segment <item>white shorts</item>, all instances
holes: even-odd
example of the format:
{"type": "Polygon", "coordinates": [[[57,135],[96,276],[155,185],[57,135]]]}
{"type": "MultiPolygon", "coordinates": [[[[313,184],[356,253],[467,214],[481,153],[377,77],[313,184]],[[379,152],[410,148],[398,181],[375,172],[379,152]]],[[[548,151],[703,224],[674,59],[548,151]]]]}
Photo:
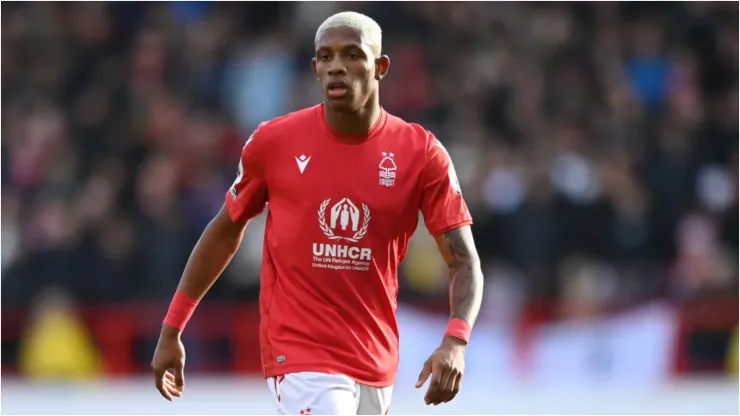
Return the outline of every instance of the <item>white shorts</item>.
{"type": "Polygon", "coordinates": [[[301,372],[267,378],[268,386],[276,400],[277,408],[280,415],[383,415],[388,414],[393,386],[382,388],[375,388],[357,383],[346,376],[312,372],[301,372]]]}

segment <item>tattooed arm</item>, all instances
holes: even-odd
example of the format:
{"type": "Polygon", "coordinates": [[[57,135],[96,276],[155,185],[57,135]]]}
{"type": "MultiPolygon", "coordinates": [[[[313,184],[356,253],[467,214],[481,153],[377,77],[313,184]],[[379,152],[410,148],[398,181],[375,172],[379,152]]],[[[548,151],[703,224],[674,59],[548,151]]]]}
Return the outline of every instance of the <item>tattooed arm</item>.
{"type": "Polygon", "coordinates": [[[480,265],[480,260],[474,242],[470,226],[464,226],[441,235],[436,239],[440,252],[449,268],[450,278],[450,296],[451,318],[463,319],[472,327],[476,321],[482,301],[483,277],[480,265]]]}
{"type": "MultiPolygon", "coordinates": [[[[449,268],[450,278],[450,292],[451,318],[463,319],[472,328],[478,315],[482,299],[483,277],[470,226],[464,226],[439,236],[436,240],[441,253],[449,268]]],[[[424,365],[416,385],[417,389],[422,387],[428,378],[432,377],[429,387],[425,396],[425,403],[437,405],[454,399],[459,391],[464,373],[465,365],[464,353],[467,345],[465,341],[452,336],[446,336],[437,350],[433,352],[424,365]]]]}

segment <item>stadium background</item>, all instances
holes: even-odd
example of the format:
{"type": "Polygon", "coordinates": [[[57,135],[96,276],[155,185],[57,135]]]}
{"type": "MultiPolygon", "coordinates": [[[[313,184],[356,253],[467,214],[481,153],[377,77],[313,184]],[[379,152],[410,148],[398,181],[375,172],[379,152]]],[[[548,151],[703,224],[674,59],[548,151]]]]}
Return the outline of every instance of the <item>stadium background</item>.
{"type": "Polygon", "coordinates": [[[208,295],[186,331],[188,389],[180,403],[166,404],[155,390],[147,369],[162,318],[190,251],[233,180],[241,144],[259,122],[321,101],[309,64],[315,27],[333,12],[349,9],[367,13],[384,27],[384,49],[392,58],[391,74],[382,84],[381,102],[387,110],[431,129],[449,149],[476,222],[474,231],[484,264],[487,294],[470,349],[465,387],[455,403],[427,410],[412,385],[428,353],[437,346],[448,313],[444,267],[422,224],[401,270],[401,368],[392,411],[396,413],[588,413],[738,413],[737,366],[738,280],[738,3],[261,3],[7,3],[2,4],[2,410],[6,413],[273,413],[272,398],[259,376],[256,302],[264,216],[255,220],[231,266],[208,295]]]}

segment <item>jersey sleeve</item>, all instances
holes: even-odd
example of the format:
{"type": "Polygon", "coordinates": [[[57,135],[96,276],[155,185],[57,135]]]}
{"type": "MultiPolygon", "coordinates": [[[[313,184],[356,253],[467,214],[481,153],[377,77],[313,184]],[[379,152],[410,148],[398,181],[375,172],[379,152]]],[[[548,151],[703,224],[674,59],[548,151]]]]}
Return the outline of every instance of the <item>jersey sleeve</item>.
{"type": "Polygon", "coordinates": [[[236,179],[226,194],[225,199],[225,204],[230,217],[235,223],[246,221],[260,214],[264,209],[267,203],[267,188],[264,173],[265,156],[263,135],[258,127],[246,142],[243,148],[237,171],[236,179]]]}
{"type": "Polygon", "coordinates": [[[426,162],[423,174],[421,209],[426,226],[431,235],[435,237],[449,231],[463,226],[472,224],[472,217],[463,198],[459,182],[451,159],[445,148],[434,136],[430,134],[426,157],[426,162]]]}

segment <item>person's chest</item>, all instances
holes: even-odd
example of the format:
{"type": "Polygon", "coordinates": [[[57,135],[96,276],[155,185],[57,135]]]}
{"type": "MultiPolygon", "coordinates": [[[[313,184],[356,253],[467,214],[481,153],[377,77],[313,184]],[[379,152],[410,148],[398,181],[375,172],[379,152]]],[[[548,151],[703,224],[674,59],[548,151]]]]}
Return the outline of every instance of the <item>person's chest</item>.
{"type": "Polygon", "coordinates": [[[369,234],[379,237],[393,237],[404,233],[417,222],[421,199],[420,176],[423,170],[423,154],[404,145],[402,138],[390,136],[377,137],[361,145],[344,145],[313,134],[302,138],[296,138],[275,149],[270,156],[270,164],[266,172],[269,206],[274,219],[288,223],[296,229],[313,230],[324,234],[331,239],[342,239],[359,240],[369,234]]]}

